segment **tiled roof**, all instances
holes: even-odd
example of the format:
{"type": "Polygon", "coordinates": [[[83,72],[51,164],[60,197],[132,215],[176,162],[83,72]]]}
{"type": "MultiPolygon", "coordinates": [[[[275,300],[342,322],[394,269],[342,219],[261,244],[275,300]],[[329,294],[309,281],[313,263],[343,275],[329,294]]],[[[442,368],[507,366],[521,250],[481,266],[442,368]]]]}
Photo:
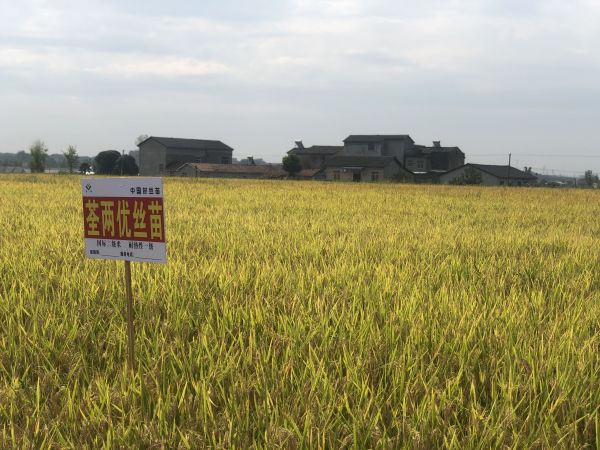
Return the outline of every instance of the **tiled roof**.
{"type": "Polygon", "coordinates": [[[343,150],[343,146],[335,146],[313,145],[315,146],[301,148],[295,147],[297,148],[292,149],[287,152],[288,154],[307,155],[315,154],[316,155],[333,155],[343,150]]]}
{"type": "Polygon", "coordinates": [[[486,172],[498,178],[507,178],[510,173],[510,179],[523,179],[534,180],[537,178],[531,174],[527,173],[516,168],[511,166],[501,165],[489,165],[468,163],[467,165],[477,168],[484,172],[486,172]]]}
{"type": "Polygon", "coordinates": [[[322,169],[304,169],[302,170],[295,175],[298,177],[311,178],[318,174],[318,173],[322,171],[322,169]]]}
{"type": "Polygon", "coordinates": [[[343,142],[348,143],[357,142],[361,143],[368,142],[382,142],[386,140],[409,140],[412,142],[414,142],[412,138],[408,135],[351,135],[346,138],[343,142]]]}
{"type": "Polygon", "coordinates": [[[168,148],[193,149],[203,150],[207,149],[220,150],[233,150],[231,147],[218,140],[188,139],[178,138],[160,137],[152,136],[137,145],[139,146],[148,141],[153,140],[168,148]]]}
{"type": "Polygon", "coordinates": [[[198,172],[211,173],[249,174],[262,175],[271,177],[272,176],[284,175],[287,173],[278,165],[256,165],[234,164],[223,164],[201,163],[185,163],[178,167],[177,171],[181,170],[184,166],[189,166],[198,171],[198,172]]]}
{"type": "Polygon", "coordinates": [[[445,147],[439,146],[441,147],[432,146],[434,147],[419,145],[415,145],[406,151],[406,156],[410,157],[415,156],[419,156],[424,154],[439,153],[446,153],[454,151],[458,152],[463,153],[461,149],[455,146],[453,147],[445,147]]]}

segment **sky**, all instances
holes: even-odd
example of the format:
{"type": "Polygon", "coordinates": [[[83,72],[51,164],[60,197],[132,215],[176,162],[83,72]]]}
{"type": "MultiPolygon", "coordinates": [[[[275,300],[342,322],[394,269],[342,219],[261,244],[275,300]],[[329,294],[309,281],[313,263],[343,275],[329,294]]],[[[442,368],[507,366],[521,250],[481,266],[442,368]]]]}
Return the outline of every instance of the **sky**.
{"type": "Polygon", "coordinates": [[[205,0],[201,1],[125,0],[0,0],[0,152],[26,151],[33,141],[41,138],[53,154],[75,145],[81,155],[94,155],[105,149],[131,150],[139,134],[220,140],[233,147],[237,159],[252,155],[277,163],[298,139],[306,145],[340,145],[349,134],[409,134],[419,145],[440,139],[443,145],[460,146],[469,162],[506,164],[512,152],[512,164],[568,174],[590,169],[600,172],[600,0],[205,0]]]}

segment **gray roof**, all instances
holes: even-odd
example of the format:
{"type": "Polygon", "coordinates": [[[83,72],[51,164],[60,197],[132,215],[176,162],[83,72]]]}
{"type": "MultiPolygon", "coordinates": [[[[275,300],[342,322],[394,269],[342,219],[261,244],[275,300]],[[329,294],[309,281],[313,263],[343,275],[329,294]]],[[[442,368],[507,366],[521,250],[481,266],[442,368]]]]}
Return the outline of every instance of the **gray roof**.
{"type": "Polygon", "coordinates": [[[137,146],[140,146],[149,140],[153,140],[168,148],[194,149],[203,150],[207,149],[220,150],[233,150],[231,147],[218,140],[189,139],[181,138],[159,137],[151,136],[137,146]]]}
{"type": "Polygon", "coordinates": [[[395,160],[399,164],[400,164],[395,157],[391,156],[345,156],[341,155],[339,156],[335,156],[329,159],[325,163],[327,167],[356,167],[377,168],[381,168],[386,166],[395,160]]]}
{"type": "Polygon", "coordinates": [[[510,179],[522,179],[533,180],[537,179],[534,175],[527,173],[516,168],[511,166],[501,165],[489,165],[469,163],[464,166],[471,166],[494,176],[498,178],[507,178],[510,172],[510,179]]]}
{"type": "Polygon", "coordinates": [[[276,164],[260,165],[236,164],[225,164],[203,163],[184,163],[175,170],[180,172],[184,167],[189,166],[199,172],[206,173],[217,173],[240,174],[253,174],[269,176],[278,175],[284,175],[287,173],[282,169],[281,165],[276,164]]]}
{"type": "Polygon", "coordinates": [[[406,151],[407,156],[414,156],[422,154],[429,154],[437,152],[441,153],[445,153],[454,151],[459,152],[464,154],[460,148],[456,146],[451,147],[447,147],[439,146],[440,147],[432,146],[415,145],[406,151]]]}
{"type": "Polygon", "coordinates": [[[311,154],[320,155],[333,155],[343,150],[343,146],[330,146],[318,145],[314,145],[310,147],[299,148],[297,147],[292,149],[287,152],[288,154],[307,155],[313,155],[311,154]]]}
{"type": "Polygon", "coordinates": [[[414,143],[414,140],[408,135],[382,135],[376,134],[378,135],[351,135],[346,138],[343,142],[347,143],[348,142],[361,142],[359,143],[368,142],[382,142],[386,140],[409,140],[414,143]]]}

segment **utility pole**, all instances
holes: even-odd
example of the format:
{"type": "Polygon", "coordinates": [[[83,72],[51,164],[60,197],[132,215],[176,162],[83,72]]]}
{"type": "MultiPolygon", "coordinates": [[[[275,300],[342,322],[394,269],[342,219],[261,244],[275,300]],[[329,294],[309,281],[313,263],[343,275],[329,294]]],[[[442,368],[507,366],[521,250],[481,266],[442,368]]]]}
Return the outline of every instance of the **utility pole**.
{"type": "Polygon", "coordinates": [[[511,153],[509,153],[509,157],[507,173],[507,185],[510,186],[510,176],[511,158],[511,153]]]}

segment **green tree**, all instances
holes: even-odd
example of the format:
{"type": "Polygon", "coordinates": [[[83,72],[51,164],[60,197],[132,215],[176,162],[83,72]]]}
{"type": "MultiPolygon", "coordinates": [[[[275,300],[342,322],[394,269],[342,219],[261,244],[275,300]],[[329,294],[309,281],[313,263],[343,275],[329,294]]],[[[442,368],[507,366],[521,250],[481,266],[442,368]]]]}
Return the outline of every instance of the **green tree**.
{"type": "Polygon", "coordinates": [[[292,154],[287,156],[283,157],[282,161],[283,165],[283,169],[291,176],[293,176],[302,170],[302,165],[300,159],[297,155],[292,154]]]}
{"type": "Polygon", "coordinates": [[[77,151],[75,146],[70,145],[64,153],[63,151],[63,156],[65,157],[68,169],[69,169],[69,173],[73,173],[75,165],[76,165],[78,158],[78,156],[77,151]]]}
{"type": "Polygon", "coordinates": [[[134,157],[130,155],[123,155],[118,158],[115,163],[113,170],[113,174],[122,175],[139,175],[139,168],[136,162],[134,157]]]}
{"type": "Polygon", "coordinates": [[[140,134],[135,140],[135,144],[137,147],[141,143],[148,139],[150,137],[146,134],[140,134]]]}
{"type": "Polygon", "coordinates": [[[112,174],[115,166],[116,161],[121,157],[121,153],[115,150],[109,150],[98,153],[94,159],[95,174],[107,175],[112,174]]]}
{"type": "Polygon", "coordinates": [[[591,170],[586,170],[584,175],[584,179],[587,186],[589,187],[593,187],[594,185],[599,183],[599,180],[598,175],[594,174],[591,170]]]}
{"type": "Polygon", "coordinates": [[[85,174],[90,171],[91,171],[92,167],[89,163],[85,162],[82,162],[79,167],[79,171],[81,174],[85,174]]]}
{"type": "Polygon", "coordinates": [[[29,150],[30,151],[31,159],[30,164],[29,162],[31,172],[36,173],[43,173],[45,170],[45,164],[48,157],[48,150],[43,141],[37,139],[31,146],[29,150]]]}

